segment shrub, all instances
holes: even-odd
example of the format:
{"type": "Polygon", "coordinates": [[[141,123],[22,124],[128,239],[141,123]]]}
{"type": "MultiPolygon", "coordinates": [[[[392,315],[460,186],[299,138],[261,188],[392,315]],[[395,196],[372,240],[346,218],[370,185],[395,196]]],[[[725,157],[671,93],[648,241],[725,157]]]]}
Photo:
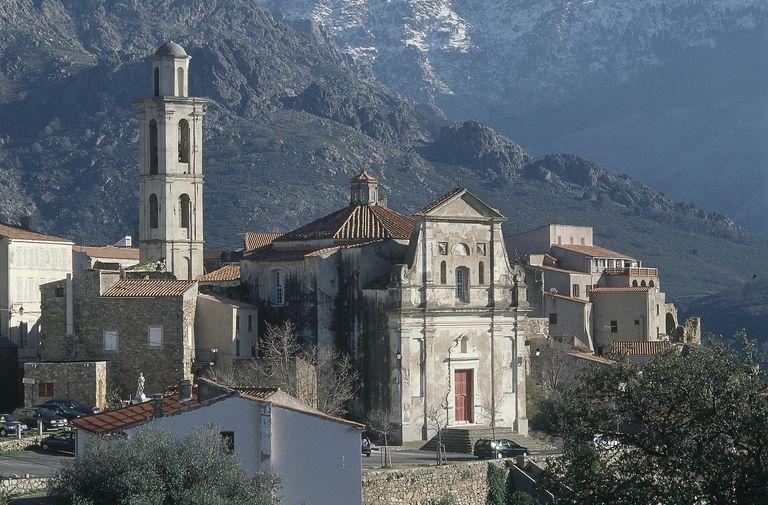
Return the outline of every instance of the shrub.
{"type": "Polygon", "coordinates": [[[492,463],[488,463],[487,475],[488,493],[486,500],[486,505],[505,505],[506,499],[506,479],[505,470],[492,463]]]}
{"type": "Polygon", "coordinates": [[[84,505],[116,504],[215,505],[233,504],[276,505],[277,480],[271,475],[248,476],[239,465],[235,455],[231,454],[219,434],[210,429],[196,429],[180,440],[168,432],[148,427],[129,439],[98,437],[90,442],[85,453],[74,460],[72,465],[64,468],[55,479],[50,494],[63,502],[84,505]]]}
{"type": "Polygon", "coordinates": [[[520,491],[515,491],[508,495],[506,505],[540,505],[540,502],[528,494],[520,491]]]}

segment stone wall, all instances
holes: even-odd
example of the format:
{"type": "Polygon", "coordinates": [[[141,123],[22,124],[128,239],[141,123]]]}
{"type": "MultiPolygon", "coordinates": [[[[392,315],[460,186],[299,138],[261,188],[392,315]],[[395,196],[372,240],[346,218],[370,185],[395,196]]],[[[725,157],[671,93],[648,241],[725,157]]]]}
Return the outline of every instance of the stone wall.
{"type": "Polygon", "coordinates": [[[42,490],[47,488],[50,478],[46,477],[37,477],[33,478],[0,478],[0,496],[5,493],[11,496],[23,495],[42,490]]]}
{"type": "Polygon", "coordinates": [[[106,406],[107,372],[107,361],[94,361],[92,362],[52,362],[30,363],[25,364],[24,404],[28,406],[35,405],[53,399],[67,399],[86,406],[102,409],[106,406]],[[52,396],[40,396],[40,383],[48,383],[53,384],[52,396]]]}
{"type": "MultiPolygon", "coordinates": [[[[447,496],[454,497],[456,505],[484,505],[488,488],[486,476],[488,461],[474,462],[436,466],[415,467],[383,470],[366,470],[363,474],[363,504],[368,505],[430,505],[447,496]]],[[[506,463],[491,462],[502,466],[506,463]]]]}
{"type": "MultiPolygon", "coordinates": [[[[31,446],[38,445],[43,438],[48,435],[43,436],[35,436],[31,437],[25,436],[20,439],[14,438],[10,438],[0,441],[0,453],[10,453],[23,450],[31,446]]],[[[36,427],[31,427],[29,428],[36,431],[36,427]]]]}

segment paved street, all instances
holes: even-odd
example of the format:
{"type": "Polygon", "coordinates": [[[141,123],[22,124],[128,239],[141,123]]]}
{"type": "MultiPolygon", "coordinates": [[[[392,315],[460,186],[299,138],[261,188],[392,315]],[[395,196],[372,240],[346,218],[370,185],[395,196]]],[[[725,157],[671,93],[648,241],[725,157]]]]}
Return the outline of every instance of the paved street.
{"type": "Polygon", "coordinates": [[[55,474],[62,465],[72,460],[73,456],[61,453],[47,453],[35,448],[35,450],[26,450],[16,454],[0,456],[0,476],[19,475],[23,475],[28,474],[32,476],[49,476],[55,474]]]}

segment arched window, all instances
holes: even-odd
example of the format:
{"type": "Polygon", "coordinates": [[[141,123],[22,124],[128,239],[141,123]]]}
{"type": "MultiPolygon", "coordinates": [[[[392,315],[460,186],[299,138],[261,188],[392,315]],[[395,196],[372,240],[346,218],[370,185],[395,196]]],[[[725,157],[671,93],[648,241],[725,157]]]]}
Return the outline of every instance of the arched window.
{"type": "Polygon", "coordinates": [[[638,287],[638,283],[636,279],[632,281],[632,287],[638,287]]]}
{"type": "Polygon", "coordinates": [[[642,280],[640,285],[642,286],[640,287],[647,287],[646,282],[645,280],[642,280]]]}
{"type": "Polygon", "coordinates": [[[158,134],[157,123],[153,118],[149,123],[149,132],[150,168],[149,166],[150,175],[154,175],[158,174],[158,134]]]}
{"type": "Polygon", "coordinates": [[[180,67],[177,70],[177,96],[181,97],[185,96],[184,89],[184,69],[180,67]]]}
{"type": "Polygon", "coordinates": [[[447,284],[447,271],[446,262],[442,261],[440,265],[440,283],[443,284],[447,284]]]}
{"type": "Polygon", "coordinates": [[[159,68],[155,66],[153,73],[153,95],[157,97],[161,95],[159,89],[160,85],[159,80],[160,80],[159,73],[159,68]]]}
{"type": "Polygon", "coordinates": [[[189,163],[190,155],[190,133],[189,124],[186,119],[179,120],[178,129],[178,161],[184,163],[189,163]]]}
{"type": "Polygon", "coordinates": [[[466,335],[461,338],[460,345],[460,352],[464,354],[468,353],[468,338],[466,335]]]}
{"type": "Polygon", "coordinates": [[[149,198],[149,214],[150,228],[154,229],[158,228],[158,215],[159,213],[157,196],[155,194],[151,194],[149,198]]]}
{"type": "Polygon", "coordinates": [[[655,286],[655,284],[653,280],[650,280],[648,285],[650,286],[648,287],[654,288],[655,286]]]}
{"type": "Polygon", "coordinates": [[[179,199],[180,209],[180,221],[181,227],[186,229],[190,227],[190,211],[191,209],[189,196],[186,194],[182,194],[179,199]]]}
{"type": "Polygon", "coordinates": [[[466,267],[458,267],[455,272],[456,278],[456,298],[462,301],[467,302],[469,301],[469,269],[466,267]]]}
{"type": "Polygon", "coordinates": [[[478,275],[478,282],[481,286],[485,284],[485,279],[484,262],[480,260],[479,264],[478,275]]]}
{"type": "Polygon", "coordinates": [[[470,254],[470,250],[468,245],[463,243],[457,243],[453,248],[453,254],[459,256],[467,256],[470,254]]]}
{"type": "Polygon", "coordinates": [[[284,304],[285,299],[284,286],[284,278],[282,270],[276,270],[272,272],[273,282],[273,289],[275,304],[280,305],[284,304]]]}

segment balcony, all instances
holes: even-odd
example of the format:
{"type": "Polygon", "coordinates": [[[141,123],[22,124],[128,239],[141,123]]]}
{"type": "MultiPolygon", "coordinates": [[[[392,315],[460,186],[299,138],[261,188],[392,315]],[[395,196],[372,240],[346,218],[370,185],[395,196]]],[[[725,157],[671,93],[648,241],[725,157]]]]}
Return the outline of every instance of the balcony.
{"type": "Polygon", "coordinates": [[[644,277],[651,277],[658,278],[658,268],[632,267],[629,268],[617,268],[605,269],[603,272],[604,275],[615,276],[644,277]]]}

